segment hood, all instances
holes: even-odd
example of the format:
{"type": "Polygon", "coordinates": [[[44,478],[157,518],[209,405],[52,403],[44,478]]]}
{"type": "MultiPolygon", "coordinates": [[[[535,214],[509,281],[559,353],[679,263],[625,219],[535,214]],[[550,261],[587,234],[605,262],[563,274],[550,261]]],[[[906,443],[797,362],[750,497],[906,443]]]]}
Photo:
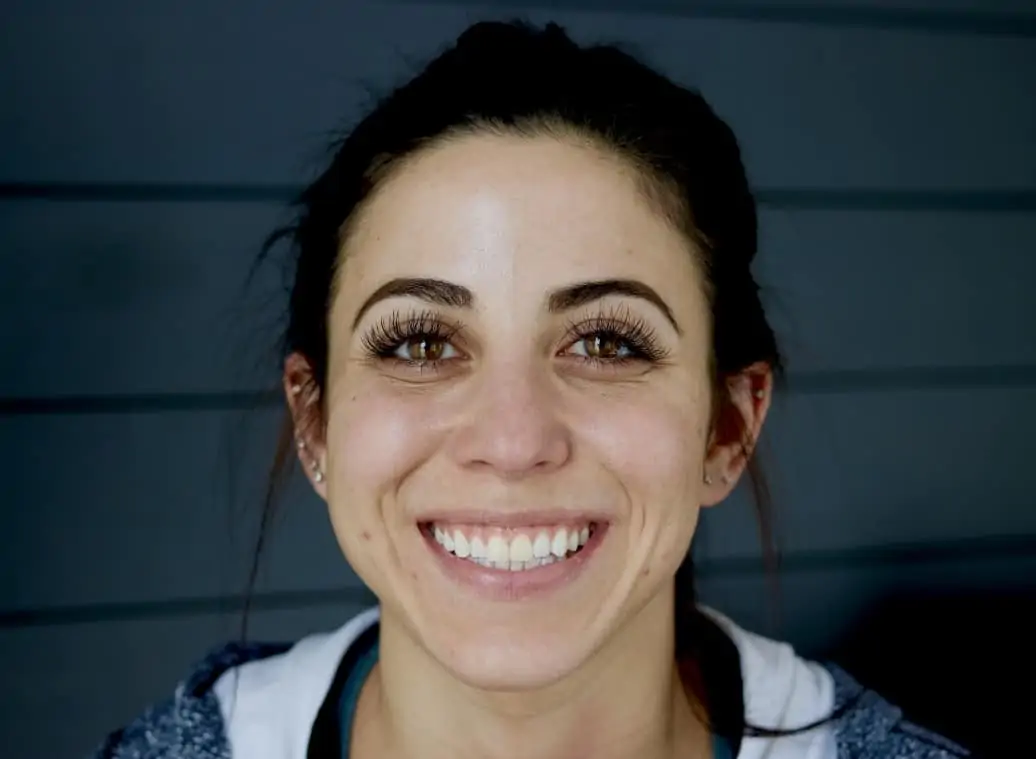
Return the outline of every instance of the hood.
{"type": "MultiPolygon", "coordinates": [[[[312,726],[344,654],[359,635],[379,620],[379,610],[374,608],[359,614],[335,632],[306,637],[282,654],[243,664],[223,673],[213,687],[219,703],[232,756],[253,759],[306,759],[312,726]]],[[[821,720],[831,714],[835,700],[833,677],[821,665],[798,658],[791,646],[747,632],[716,611],[702,608],[731,639],[739,652],[742,673],[746,724],[758,728],[790,730],[821,720]]],[[[826,725],[801,734],[776,738],[745,737],[737,759],[835,759],[837,751],[833,726],[826,725]]]]}

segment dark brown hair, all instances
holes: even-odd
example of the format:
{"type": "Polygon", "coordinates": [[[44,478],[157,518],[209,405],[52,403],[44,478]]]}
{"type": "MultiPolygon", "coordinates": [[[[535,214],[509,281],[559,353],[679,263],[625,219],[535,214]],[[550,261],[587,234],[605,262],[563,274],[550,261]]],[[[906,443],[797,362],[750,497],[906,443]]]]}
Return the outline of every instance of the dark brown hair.
{"type": "MultiPolygon", "coordinates": [[[[388,173],[422,148],[459,133],[489,131],[521,135],[567,134],[586,139],[620,157],[638,170],[644,191],[671,223],[686,234],[699,254],[703,288],[712,315],[713,431],[721,441],[747,443],[743,418],[730,401],[726,380],[756,363],[767,363],[778,376],[781,364],[774,333],[767,321],[751,266],[757,251],[757,214],[735,136],[698,93],[675,83],[614,45],[579,46],[556,24],[538,28],[521,23],[476,23],[413,78],[387,95],[336,146],[329,167],[299,196],[297,221],[272,235],[266,250],[283,239],[290,243],[294,273],[283,352],[304,354],[313,368],[313,391],[321,400],[327,377],[328,343],[327,316],[344,235],[358,211],[388,173]]],[[[696,606],[690,553],[677,574],[676,642],[678,659],[693,661],[702,620],[696,606]]],[[[262,537],[273,513],[276,490],[295,458],[290,418],[282,433],[263,516],[262,537]]],[[[746,451],[767,556],[771,535],[766,485],[750,452],[746,451]]]]}

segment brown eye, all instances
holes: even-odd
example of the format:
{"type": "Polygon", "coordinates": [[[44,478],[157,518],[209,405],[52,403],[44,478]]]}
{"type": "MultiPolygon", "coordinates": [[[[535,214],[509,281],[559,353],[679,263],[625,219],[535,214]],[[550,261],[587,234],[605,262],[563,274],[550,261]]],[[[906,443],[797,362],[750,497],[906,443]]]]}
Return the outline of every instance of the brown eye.
{"type": "Polygon", "coordinates": [[[396,352],[395,357],[409,362],[420,363],[439,361],[445,358],[452,358],[456,352],[452,345],[447,340],[430,337],[422,337],[410,339],[400,344],[396,352]]]}
{"type": "Polygon", "coordinates": [[[632,357],[634,352],[625,340],[617,335],[606,333],[598,333],[582,338],[572,346],[576,353],[590,359],[605,360],[619,360],[632,357]]]}

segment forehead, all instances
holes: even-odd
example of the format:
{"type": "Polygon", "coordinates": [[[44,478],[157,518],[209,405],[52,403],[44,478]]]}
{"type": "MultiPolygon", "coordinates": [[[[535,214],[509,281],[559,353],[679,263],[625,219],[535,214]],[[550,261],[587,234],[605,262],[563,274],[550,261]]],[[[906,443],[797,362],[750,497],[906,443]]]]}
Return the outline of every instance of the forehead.
{"type": "Polygon", "coordinates": [[[676,304],[698,293],[696,255],[688,239],[668,223],[640,189],[638,174],[624,160],[589,144],[549,137],[473,134],[444,141],[406,161],[378,189],[354,224],[345,248],[338,297],[348,302],[361,297],[391,278],[421,276],[446,279],[468,286],[475,292],[504,286],[533,295],[570,282],[609,278],[641,279],[676,304]]]}

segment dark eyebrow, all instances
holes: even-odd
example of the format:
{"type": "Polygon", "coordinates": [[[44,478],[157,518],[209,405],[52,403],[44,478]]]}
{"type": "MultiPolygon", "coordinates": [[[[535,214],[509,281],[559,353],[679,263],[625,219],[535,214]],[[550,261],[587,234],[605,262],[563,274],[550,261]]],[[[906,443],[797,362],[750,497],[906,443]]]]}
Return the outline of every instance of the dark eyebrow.
{"type": "Polygon", "coordinates": [[[366,312],[379,301],[395,297],[412,297],[446,307],[470,308],[475,300],[472,292],[467,288],[451,282],[427,278],[396,278],[382,285],[369,296],[357,312],[352,326],[354,330],[366,312]]]}
{"type": "Polygon", "coordinates": [[[620,279],[611,279],[576,284],[554,292],[550,296],[548,302],[548,310],[553,313],[567,311],[608,296],[618,295],[636,297],[649,302],[658,308],[672,325],[679,335],[682,331],[669,307],[657,292],[649,286],[636,280],[620,279]]]}

